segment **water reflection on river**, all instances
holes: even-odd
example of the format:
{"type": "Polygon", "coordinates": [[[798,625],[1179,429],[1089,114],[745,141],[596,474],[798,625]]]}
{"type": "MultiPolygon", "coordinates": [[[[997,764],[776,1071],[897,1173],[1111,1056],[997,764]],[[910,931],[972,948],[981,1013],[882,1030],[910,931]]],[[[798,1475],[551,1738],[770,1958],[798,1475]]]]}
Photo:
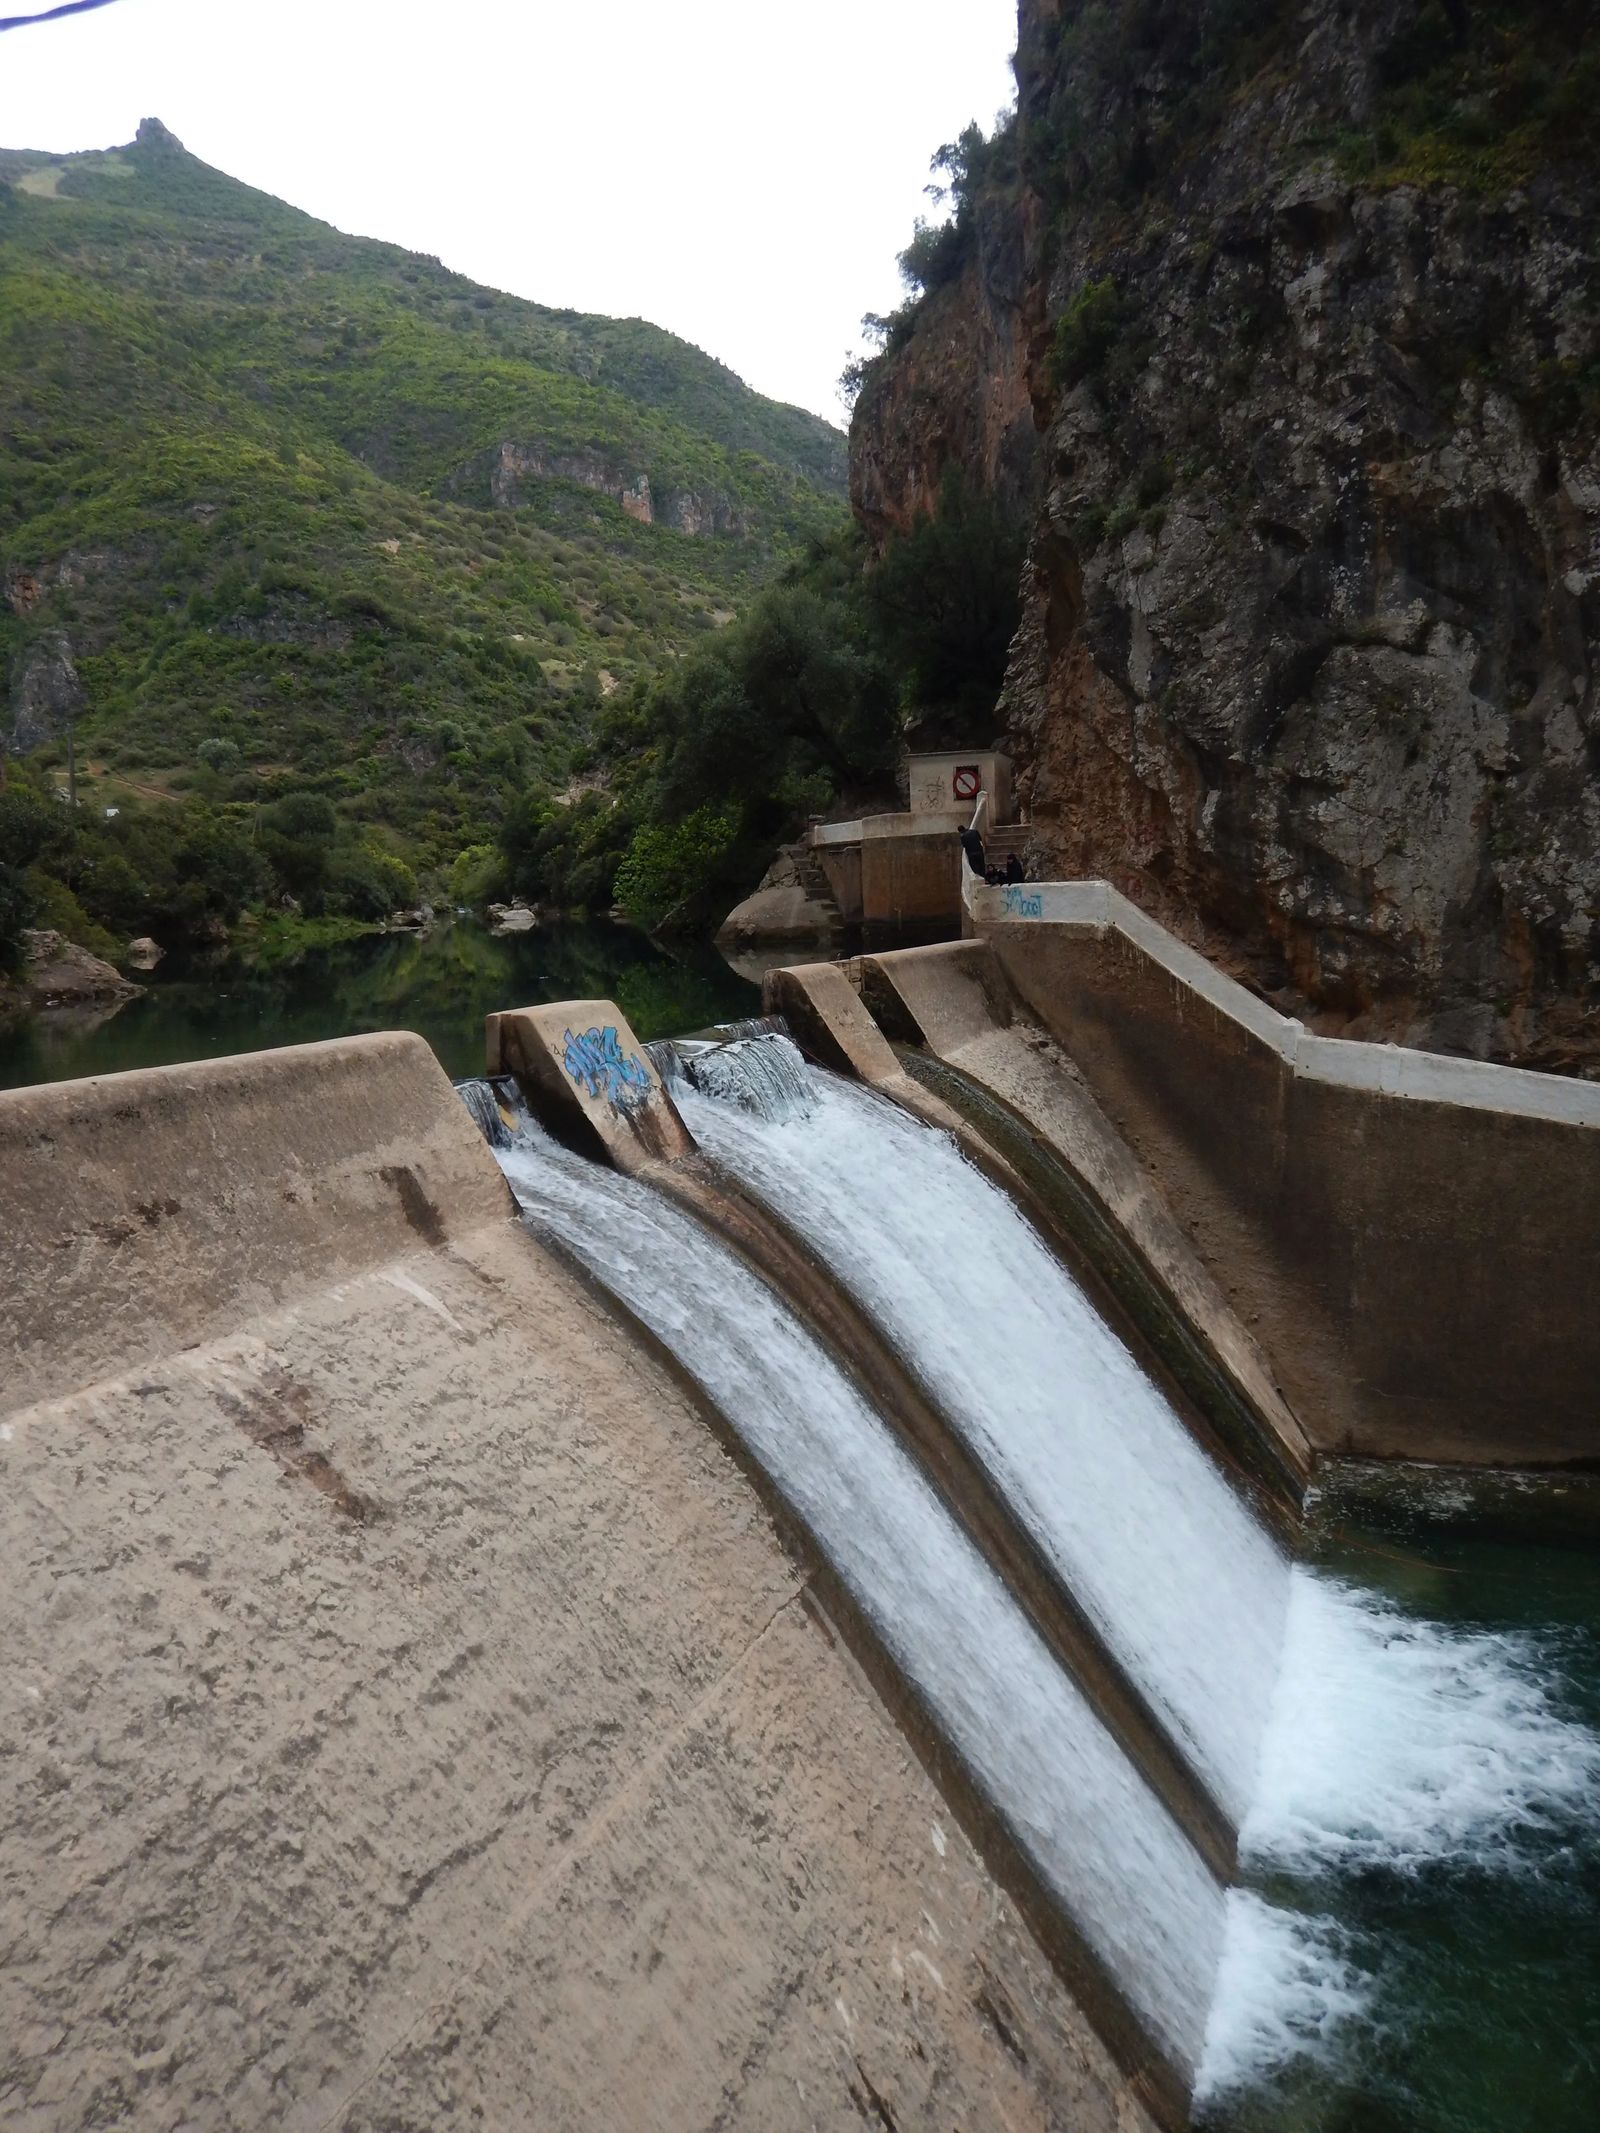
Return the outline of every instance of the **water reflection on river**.
{"type": "Polygon", "coordinates": [[[274,959],[241,953],[184,960],[174,955],[141,981],[147,991],[114,1014],[46,1015],[0,1032],[0,1087],[94,1075],[386,1029],[411,1029],[427,1039],[453,1078],[481,1074],[484,1064],[483,1016],[496,1010],[562,999],[613,998],[644,1040],[759,1011],[759,990],[705,942],[663,948],[632,929],[610,924],[565,923],[499,939],[465,917],[421,934],[372,934],[274,959]]]}

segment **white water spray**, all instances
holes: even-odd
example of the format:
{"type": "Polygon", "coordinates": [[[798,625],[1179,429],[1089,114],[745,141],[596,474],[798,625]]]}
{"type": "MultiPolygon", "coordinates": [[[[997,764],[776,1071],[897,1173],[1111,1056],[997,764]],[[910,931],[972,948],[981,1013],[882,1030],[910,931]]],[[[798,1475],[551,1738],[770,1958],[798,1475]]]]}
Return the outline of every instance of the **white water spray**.
{"type": "Polygon", "coordinates": [[[840,1281],[885,1329],[1062,1574],[1124,1668],[1159,1713],[1235,1827],[1248,1812],[1278,1664],[1290,1576],[1286,1559],[1019,1211],[966,1161],[955,1144],[869,1091],[818,1074],[813,1109],[772,1119],[683,1092],[684,1115],[699,1143],[799,1230],[840,1281]]]}
{"type": "Polygon", "coordinates": [[[1192,2074],[1198,2062],[1223,1934],[1224,1899],[1209,1870],[892,1435],[788,1309],[733,1254],[661,1197],[538,1138],[503,1152],[500,1160],[534,1228],[556,1238],[659,1336],[710,1395],[811,1532],[984,1790],[1134,2009],[1177,2064],[1192,2074]]]}

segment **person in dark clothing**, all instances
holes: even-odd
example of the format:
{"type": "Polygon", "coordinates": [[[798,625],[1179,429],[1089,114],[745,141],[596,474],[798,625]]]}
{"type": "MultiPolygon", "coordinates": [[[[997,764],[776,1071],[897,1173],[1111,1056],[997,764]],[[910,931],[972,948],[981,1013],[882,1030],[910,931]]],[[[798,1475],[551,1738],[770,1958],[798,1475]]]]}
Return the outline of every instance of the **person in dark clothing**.
{"type": "Polygon", "coordinates": [[[982,838],[975,825],[957,832],[968,863],[979,879],[985,879],[987,875],[986,855],[982,838]]]}
{"type": "Polygon", "coordinates": [[[1007,884],[1016,884],[1024,882],[1026,878],[1025,871],[1017,854],[1014,852],[1008,855],[1002,880],[1007,884]]]}

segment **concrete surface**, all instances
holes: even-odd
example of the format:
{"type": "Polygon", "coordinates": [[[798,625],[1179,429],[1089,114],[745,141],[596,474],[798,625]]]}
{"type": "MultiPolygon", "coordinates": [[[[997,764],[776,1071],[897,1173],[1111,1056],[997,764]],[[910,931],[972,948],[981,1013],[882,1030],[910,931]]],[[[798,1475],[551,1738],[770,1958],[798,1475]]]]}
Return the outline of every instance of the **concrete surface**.
{"type": "Polygon", "coordinates": [[[967,886],[967,915],[1030,1014],[1057,1039],[1167,1202],[1204,1265],[1270,1359],[1274,1375],[1317,1448],[1362,1455],[1505,1465],[1577,1462],[1600,1456],[1594,1387],[1600,1379],[1600,1326],[1588,1278],[1600,1232],[1600,1086],[1400,1048],[1313,1037],[1217,971],[1102,882],[1031,885],[1023,893],[967,886]]]}
{"type": "Polygon", "coordinates": [[[379,1038],[0,1096],[8,1274],[5,1365],[0,1521],[10,1588],[0,1694],[0,2118],[11,2133],[97,2128],[628,2129],[1005,2126],[1146,2133],[1152,2125],[864,1678],[742,1476],[671,1379],[512,1218],[498,1172],[440,1069],[417,1039],[379,1038]]]}
{"type": "Polygon", "coordinates": [[[629,1174],[655,1162],[671,1162],[691,1152],[694,1145],[657,1070],[613,1001],[593,1000],[539,1006],[489,1015],[486,1024],[486,1071],[491,1077],[506,1074],[516,1077],[532,1109],[554,1132],[580,1141],[629,1174]]]}

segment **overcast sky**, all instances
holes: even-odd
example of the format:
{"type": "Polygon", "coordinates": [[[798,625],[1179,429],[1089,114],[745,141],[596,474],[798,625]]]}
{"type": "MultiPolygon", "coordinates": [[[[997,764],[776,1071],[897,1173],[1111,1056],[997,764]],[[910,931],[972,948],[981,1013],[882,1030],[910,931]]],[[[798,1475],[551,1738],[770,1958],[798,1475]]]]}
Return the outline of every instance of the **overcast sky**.
{"type": "MultiPolygon", "coordinates": [[[[0,145],[61,151],[127,142],[142,116],[158,115],[196,155],[351,232],[388,238],[430,254],[482,282],[554,305],[650,318],[715,354],[761,391],[843,420],[834,385],[865,311],[889,311],[901,296],[893,258],[909,237],[933,151],[974,117],[987,127],[1010,98],[1016,0],[442,0],[118,0],[118,5],[0,36],[0,145]]],[[[9,0],[0,12],[30,12],[45,0],[9,0]]]]}

